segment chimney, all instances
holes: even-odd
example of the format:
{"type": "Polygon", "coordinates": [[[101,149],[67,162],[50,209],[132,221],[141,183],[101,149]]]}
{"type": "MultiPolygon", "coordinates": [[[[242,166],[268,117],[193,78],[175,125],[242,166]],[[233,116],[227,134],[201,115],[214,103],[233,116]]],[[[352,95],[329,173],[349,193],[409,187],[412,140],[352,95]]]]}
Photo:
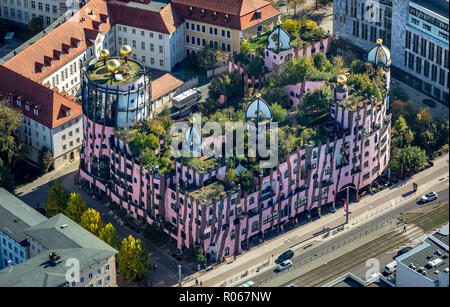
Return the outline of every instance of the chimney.
{"type": "Polygon", "coordinates": [[[56,265],[62,262],[61,259],[60,255],[59,255],[54,252],[52,252],[51,254],[50,252],[49,259],[52,264],[52,265],[56,265]]]}

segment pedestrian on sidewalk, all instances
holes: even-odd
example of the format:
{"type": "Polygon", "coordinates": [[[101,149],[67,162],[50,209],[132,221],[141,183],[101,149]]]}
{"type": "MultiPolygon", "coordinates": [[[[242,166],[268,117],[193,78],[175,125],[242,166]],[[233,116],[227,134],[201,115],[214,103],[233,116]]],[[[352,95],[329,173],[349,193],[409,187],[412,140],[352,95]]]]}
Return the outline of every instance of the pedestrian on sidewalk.
{"type": "Polygon", "coordinates": [[[203,287],[202,282],[201,280],[200,283],[200,287],[203,287]]]}
{"type": "Polygon", "coordinates": [[[196,277],[195,282],[195,283],[197,287],[199,283],[197,278],[196,277]]]}
{"type": "Polygon", "coordinates": [[[403,232],[406,233],[406,224],[404,224],[403,228],[403,232]]]}

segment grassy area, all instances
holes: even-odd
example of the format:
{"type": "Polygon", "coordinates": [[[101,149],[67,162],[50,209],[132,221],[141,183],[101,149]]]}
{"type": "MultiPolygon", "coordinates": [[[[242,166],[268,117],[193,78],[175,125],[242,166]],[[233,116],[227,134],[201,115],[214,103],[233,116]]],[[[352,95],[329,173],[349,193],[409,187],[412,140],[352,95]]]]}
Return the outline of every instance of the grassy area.
{"type": "Polygon", "coordinates": [[[198,172],[202,173],[206,173],[208,169],[209,168],[214,169],[217,165],[217,160],[213,158],[205,159],[203,160],[199,158],[192,158],[187,162],[191,167],[196,169],[198,172]]]}
{"type": "Polygon", "coordinates": [[[413,225],[414,224],[419,227],[425,231],[429,231],[440,225],[444,224],[444,223],[449,221],[449,204],[445,204],[447,205],[442,206],[437,209],[432,211],[433,212],[428,213],[413,221],[413,225]]]}
{"type": "Polygon", "coordinates": [[[221,195],[225,195],[225,188],[224,186],[221,182],[217,181],[213,183],[205,186],[199,189],[194,190],[189,194],[191,195],[196,199],[198,199],[201,203],[204,199],[206,202],[206,204],[209,204],[213,198],[218,199],[219,199],[221,195]]]}
{"type": "Polygon", "coordinates": [[[268,35],[266,34],[264,34],[249,41],[250,47],[250,51],[254,51],[259,48],[266,48],[266,47],[268,43],[268,35]]]}
{"type": "Polygon", "coordinates": [[[404,214],[401,218],[398,219],[405,223],[410,223],[423,215],[423,213],[406,213],[408,214],[404,214]]]}
{"type": "Polygon", "coordinates": [[[95,63],[92,70],[89,74],[89,78],[93,81],[97,82],[101,84],[110,85],[121,85],[130,83],[138,79],[140,77],[136,74],[141,70],[141,66],[137,63],[129,59],[126,64],[124,59],[119,59],[121,67],[117,73],[122,75],[122,80],[115,81],[112,77],[112,74],[108,70],[103,60],[101,60],[95,63]]]}

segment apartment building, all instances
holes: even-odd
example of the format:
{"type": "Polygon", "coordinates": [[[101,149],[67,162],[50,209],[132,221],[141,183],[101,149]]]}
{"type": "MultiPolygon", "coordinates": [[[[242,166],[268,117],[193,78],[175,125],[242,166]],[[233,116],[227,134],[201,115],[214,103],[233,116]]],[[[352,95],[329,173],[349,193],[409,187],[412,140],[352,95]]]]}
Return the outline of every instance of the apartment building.
{"type": "Polygon", "coordinates": [[[77,10],[87,1],[77,0],[1,0],[0,5],[0,18],[6,19],[23,26],[27,26],[30,21],[35,18],[40,19],[44,28],[48,26],[64,13],[68,10],[77,10]]]}
{"type": "Polygon", "coordinates": [[[382,38],[387,47],[392,50],[392,76],[397,79],[441,102],[448,106],[449,84],[448,78],[449,66],[449,39],[448,35],[449,25],[448,17],[449,11],[447,0],[398,0],[394,1],[384,0],[377,1],[357,0],[336,0],[334,4],[334,17],[333,26],[334,34],[338,36],[342,42],[341,48],[345,50],[348,47],[363,53],[369,50],[377,38],[382,38]]]}
{"type": "Polygon", "coordinates": [[[194,54],[207,45],[215,49],[219,49],[229,54],[235,52],[239,53],[242,39],[247,39],[262,33],[264,24],[270,27],[275,25],[279,19],[280,11],[273,6],[270,2],[262,0],[226,0],[222,1],[190,0],[171,0],[172,4],[185,21],[184,27],[185,37],[184,43],[185,55],[194,54]]]}
{"type": "Polygon", "coordinates": [[[45,217],[36,211],[31,209],[28,205],[3,188],[0,188],[0,270],[6,267],[16,265],[25,261],[31,257],[29,247],[30,246],[25,233],[25,229],[36,225],[46,220],[45,217]]]}
{"type": "Polygon", "coordinates": [[[113,25],[112,30],[115,34],[115,42],[116,50],[119,50],[122,45],[130,45],[133,49],[132,58],[141,62],[140,63],[147,67],[170,72],[175,65],[183,60],[184,56],[183,40],[184,34],[182,25],[184,20],[181,17],[175,10],[170,2],[165,0],[152,1],[144,0],[127,2],[117,1],[110,1],[108,5],[112,18],[113,25]]]}
{"type": "Polygon", "coordinates": [[[27,150],[27,158],[32,164],[39,165],[39,153],[44,147],[51,151],[53,158],[53,168],[57,169],[72,161],[79,159],[79,150],[82,144],[83,132],[81,116],[82,113],[81,106],[73,101],[73,97],[64,96],[49,88],[33,81],[10,70],[4,66],[0,66],[0,100],[6,100],[11,108],[15,108],[21,111],[23,115],[19,130],[22,142],[24,143],[27,150]]]}
{"type": "Polygon", "coordinates": [[[0,287],[117,287],[115,256],[118,252],[101,240],[63,214],[59,214],[49,219],[39,213],[10,193],[0,187],[0,195],[2,200],[0,204],[0,287]],[[67,280],[66,273],[73,268],[78,274],[79,280],[67,280]],[[74,267],[78,265],[79,271],[74,267]]]}

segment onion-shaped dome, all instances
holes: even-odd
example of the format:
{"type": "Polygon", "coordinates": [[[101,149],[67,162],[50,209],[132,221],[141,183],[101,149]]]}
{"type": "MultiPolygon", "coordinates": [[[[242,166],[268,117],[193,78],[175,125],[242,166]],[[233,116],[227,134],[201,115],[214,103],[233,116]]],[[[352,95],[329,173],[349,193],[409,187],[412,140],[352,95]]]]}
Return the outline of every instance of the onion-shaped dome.
{"type": "Polygon", "coordinates": [[[338,85],[335,90],[335,91],[340,93],[344,93],[348,92],[348,88],[346,84],[347,80],[347,77],[344,75],[340,75],[337,77],[337,81],[338,85]]]}
{"type": "Polygon", "coordinates": [[[112,59],[107,62],[107,69],[112,73],[116,73],[120,68],[120,62],[116,59],[112,59]]]}
{"type": "Polygon", "coordinates": [[[123,45],[120,49],[120,54],[124,57],[128,58],[131,54],[132,52],[132,48],[128,45],[123,45]]]}
{"type": "Polygon", "coordinates": [[[110,55],[110,54],[109,50],[105,49],[102,49],[100,53],[100,57],[103,59],[107,59],[110,55]]]}
{"type": "Polygon", "coordinates": [[[194,120],[190,120],[190,125],[188,129],[186,130],[185,134],[185,138],[186,142],[185,149],[190,151],[192,150],[197,151],[201,149],[202,139],[201,134],[199,130],[194,123],[194,120]]]}
{"type": "Polygon", "coordinates": [[[375,64],[376,65],[382,64],[383,65],[389,66],[391,63],[391,56],[390,52],[388,48],[382,45],[382,40],[378,38],[377,42],[377,46],[370,51],[368,55],[368,61],[375,64]]]}
{"type": "Polygon", "coordinates": [[[262,96],[259,94],[256,95],[257,98],[252,102],[251,102],[247,108],[245,117],[246,121],[251,120],[258,122],[272,119],[272,114],[270,108],[265,101],[260,98],[262,96]]]}

